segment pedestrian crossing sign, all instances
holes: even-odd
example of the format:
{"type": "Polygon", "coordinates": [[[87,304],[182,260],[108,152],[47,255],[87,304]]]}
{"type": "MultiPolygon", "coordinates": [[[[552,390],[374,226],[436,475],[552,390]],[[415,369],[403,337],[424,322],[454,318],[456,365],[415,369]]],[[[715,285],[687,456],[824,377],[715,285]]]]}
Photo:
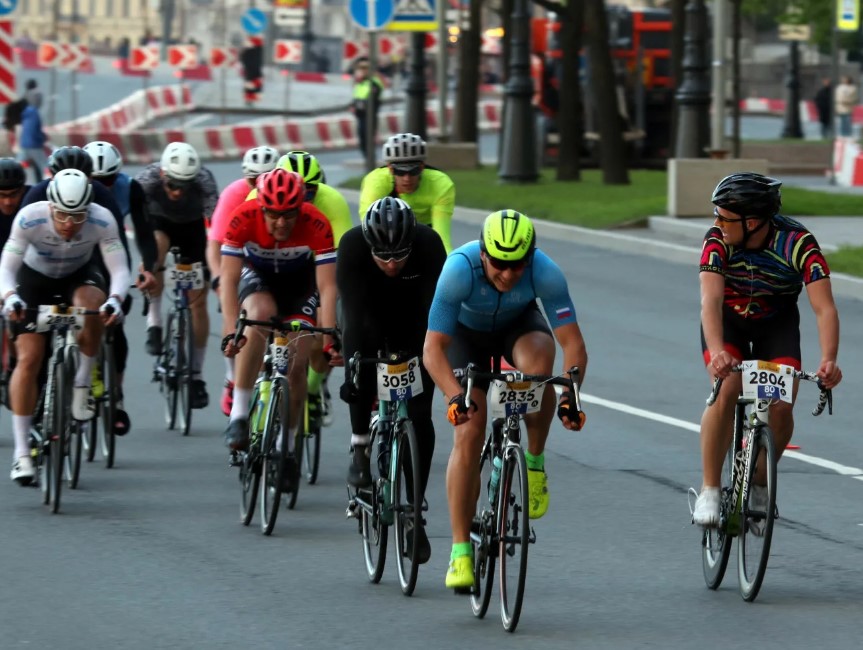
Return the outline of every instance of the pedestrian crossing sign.
{"type": "Polygon", "coordinates": [[[438,28],[436,13],[437,9],[436,5],[439,0],[396,0],[394,15],[386,29],[393,31],[432,31],[438,28]]]}

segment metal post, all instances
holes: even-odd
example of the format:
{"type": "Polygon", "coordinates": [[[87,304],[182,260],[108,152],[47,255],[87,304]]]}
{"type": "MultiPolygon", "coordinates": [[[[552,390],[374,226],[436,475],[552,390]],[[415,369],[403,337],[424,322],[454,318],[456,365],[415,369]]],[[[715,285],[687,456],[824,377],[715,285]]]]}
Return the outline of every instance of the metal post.
{"type": "Polygon", "coordinates": [[[741,0],[733,0],[732,68],[732,126],[733,158],[741,158],[741,118],[740,103],[742,99],[741,92],[740,47],[740,43],[742,36],[742,29],[741,0]]]}
{"type": "MultiPolygon", "coordinates": [[[[834,5],[831,34],[831,132],[834,137],[834,142],[839,133],[836,110],[835,90],[839,82],[838,37],[838,26],[836,23],[840,0],[835,0],[834,5]]],[[[830,185],[837,185],[836,171],[834,160],[834,146],[830,153],[830,185]]]]}
{"type": "Polygon", "coordinates": [[[300,70],[310,71],[311,67],[311,46],[314,39],[312,31],[312,23],[311,0],[309,0],[305,9],[305,13],[302,36],[303,48],[302,61],[300,70]]]}
{"type": "Polygon", "coordinates": [[[448,32],[446,24],[446,11],[447,3],[439,0],[436,4],[436,19],[438,23],[438,63],[437,68],[438,106],[439,142],[446,142],[448,138],[447,102],[448,86],[448,32]]]}
{"type": "Polygon", "coordinates": [[[533,92],[533,84],[530,74],[529,32],[530,26],[530,17],[526,0],[515,0],[511,16],[512,34],[508,79],[504,89],[504,121],[501,136],[501,161],[498,176],[502,181],[533,182],[539,177],[534,108],[531,103],[533,92]]]}
{"type": "Polygon", "coordinates": [[[714,0],[713,30],[712,93],[713,94],[711,132],[710,146],[713,151],[722,151],[726,150],[725,133],[726,111],[727,104],[726,97],[726,56],[725,52],[727,39],[729,0],[714,0]]]}
{"type": "MultiPolygon", "coordinates": [[[[226,123],[226,105],[227,101],[226,80],[226,66],[222,65],[220,72],[220,103],[221,107],[220,120],[220,124],[224,126],[226,123]]],[[[227,34],[227,4],[228,0],[223,0],[221,4],[222,32],[222,43],[225,50],[225,56],[229,57],[230,55],[228,50],[229,46],[227,34]]]]}
{"type": "Polygon", "coordinates": [[[710,104],[709,79],[709,69],[707,53],[707,13],[704,0],[689,0],[686,9],[686,33],[684,41],[683,78],[676,95],[678,110],[678,123],[675,153],[675,158],[705,158],[709,137],[709,108],[710,104]]]}
{"type": "Polygon", "coordinates": [[[374,90],[374,81],[378,74],[377,70],[378,66],[377,57],[377,33],[371,29],[368,33],[369,61],[369,77],[372,87],[369,93],[367,107],[366,132],[366,171],[372,171],[376,166],[376,143],[375,139],[379,105],[377,94],[374,90]]]}
{"type": "Polygon", "coordinates": [[[160,60],[167,61],[167,50],[168,44],[171,38],[171,32],[175,11],[175,0],[161,0],[160,9],[162,12],[162,37],[160,47],[160,60]]]}
{"type": "Polygon", "coordinates": [[[789,63],[786,79],[786,100],[783,129],[781,134],[782,138],[803,138],[803,132],[801,126],[800,111],[799,48],[799,42],[790,40],[789,63]]]}
{"type": "Polygon", "coordinates": [[[406,123],[408,131],[417,135],[427,140],[426,107],[426,87],[424,50],[425,46],[425,32],[413,32],[411,38],[412,44],[411,48],[410,73],[406,89],[408,97],[406,108],[406,123]]]}

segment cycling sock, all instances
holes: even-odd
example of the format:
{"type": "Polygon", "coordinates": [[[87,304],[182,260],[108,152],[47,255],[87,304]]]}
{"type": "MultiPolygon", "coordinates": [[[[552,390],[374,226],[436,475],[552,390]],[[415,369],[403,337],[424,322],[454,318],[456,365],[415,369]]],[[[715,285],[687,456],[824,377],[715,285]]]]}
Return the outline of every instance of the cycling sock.
{"type": "Polygon", "coordinates": [[[539,471],[544,471],[544,452],[538,455],[534,455],[527,451],[525,451],[525,456],[527,468],[530,470],[539,471]]]}
{"type": "Polygon", "coordinates": [[[466,556],[472,556],[472,544],[469,542],[462,543],[454,543],[452,546],[451,556],[451,560],[461,557],[466,556]]]}
{"type": "Polygon", "coordinates": [[[193,370],[193,374],[200,375],[203,367],[206,351],[206,346],[201,347],[195,347],[193,354],[192,366],[193,370]]]}
{"type": "Polygon", "coordinates": [[[367,434],[360,435],[352,434],[351,439],[351,446],[358,445],[363,445],[367,446],[370,441],[370,436],[367,434]]]}
{"type": "Polygon", "coordinates": [[[20,415],[12,414],[13,431],[15,442],[15,457],[16,459],[22,456],[30,456],[30,448],[28,439],[32,420],[32,415],[20,415]]]}
{"type": "Polygon", "coordinates": [[[83,352],[79,352],[79,362],[75,377],[74,384],[75,387],[88,387],[91,385],[92,377],[92,369],[95,363],[95,357],[85,355],[83,352]]]}
{"type": "Polygon", "coordinates": [[[234,397],[230,417],[231,422],[238,419],[248,419],[250,410],[249,404],[253,390],[251,389],[243,389],[235,386],[234,391],[234,397]]]}
{"type": "Polygon", "coordinates": [[[235,361],[233,357],[224,357],[226,369],[225,374],[225,379],[233,383],[234,379],[234,361],[235,361]]]}
{"type": "Polygon", "coordinates": [[[147,317],[147,327],[162,327],[161,304],[161,296],[158,297],[151,297],[147,317]]]}
{"type": "Polygon", "coordinates": [[[308,394],[316,396],[320,394],[321,387],[326,379],[327,374],[326,372],[320,373],[316,371],[310,366],[309,367],[307,377],[308,394]]]}

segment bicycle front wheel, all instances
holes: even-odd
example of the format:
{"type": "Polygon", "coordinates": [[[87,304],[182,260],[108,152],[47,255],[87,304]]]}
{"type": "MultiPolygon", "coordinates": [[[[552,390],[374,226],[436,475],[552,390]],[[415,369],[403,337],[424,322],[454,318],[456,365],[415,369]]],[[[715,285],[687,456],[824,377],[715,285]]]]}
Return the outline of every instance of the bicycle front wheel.
{"type": "Polygon", "coordinates": [[[178,373],[177,360],[175,356],[174,341],[177,336],[177,330],[178,324],[173,311],[168,313],[162,348],[162,353],[159,358],[157,371],[160,382],[160,389],[165,400],[165,418],[167,430],[172,430],[176,427],[177,421],[178,393],[178,373]]]}
{"type": "Polygon", "coordinates": [[[518,624],[522,605],[526,578],[529,536],[527,468],[523,450],[517,446],[507,446],[504,451],[504,463],[502,469],[498,510],[499,517],[498,522],[499,545],[501,616],[504,628],[509,632],[513,632],[518,624]]]}
{"type": "Polygon", "coordinates": [[[303,453],[303,462],[302,466],[306,481],[311,485],[315,484],[318,476],[320,460],[321,446],[321,437],[320,418],[310,418],[308,408],[308,398],[305,405],[305,419],[304,434],[302,438],[304,448],[303,453]]]}
{"type": "Polygon", "coordinates": [[[194,338],[189,310],[183,309],[178,312],[178,334],[174,342],[175,346],[176,371],[179,395],[179,426],[183,436],[188,436],[191,424],[192,404],[192,388],[194,349],[194,338]]]}
{"type": "Polygon", "coordinates": [[[241,455],[239,471],[239,479],[241,487],[241,498],[240,511],[242,524],[248,526],[252,520],[258,496],[261,467],[261,434],[255,430],[262,406],[259,404],[260,398],[259,390],[256,386],[251,403],[253,407],[249,418],[249,449],[244,452],[239,452],[241,455]]]}
{"type": "Polygon", "coordinates": [[[362,540],[364,560],[369,581],[376,584],[381,580],[385,566],[388,541],[388,527],[381,513],[389,505],[384,503],[385,495],[384,485],[388,485],[388,480],[381,470],[388,467],[387,463],[381,463],[375,453],[382,440],[376,427],[370,427],[369,448],[372,454],[370,465],[372,485],[368,488],[356,489],[357,498],[363,502],[360,513],[360,532],[362,540]]]}
{"type": "Polygon", "coordinates": [[[487,443],[480,460],[480,495],[470,533],[473,550],[474,564],[474,585],[471,595],[471,609],[476,618],[484,618],[489,605],[494,582],[494,572],[498,548],[495,544],[495,507],[498,501],[496,495],[489,492],[490,479],[492,470],[492,453],[491,445],[487,443]]]}
{"type": "Polygon", "coordinates": [[[405,595],[410,596],[415,589],[419,566],[419,546],[418,541],[422,524],[422,498],[420,486],[420,472],[419,449],[412,421],[404,420],[398,426],[396,431],[397,447],[396,451],[397,455],[395,478],[392,488],[395,513],[394,521],[395,527],[397,566],[401,589],[405,595]]]}
{"type": "Polygon", "coordinates": [[[768,563],[775,513],[777,474],[777,460],[772,430],[768,426],[757,427],[746,443],[753,445],[750,467],[744,483],[746,494],[743,506],[743,520],[741,533],[738,543],[738,571],[741,594],[745,601],[751,602],[756,598],[761,587],[768,563]],[[764,494],[755,483],[754,479],[757,465],[765,468],[767,480],[765,500],[754,497],[755,489],[764,494]]]}
{"type": "Polygon", "coordinates": [[[52,513],[58,513],[60,505],[66,452],[67,405],[71,405],[72,399],[72,378],[67,379],[63,360],[59,360],[53,364],[54,380],[54,386],[52,422],[52,429],[50,441],[50,451],[51,477],[49,489],[50,495],[49,500],[52,513]]]}
{"type": "Polygon", "coordinates": [[[101,432],[101,449],[106,468],[113,468],[115,462],[116,440],[114,433],[114,424],[116,417],[116,405],[119,400],[119,390],[113,344],[110,344],[103,340],[102,351],[102,367],[103,393],[99,402],[100,418],[102,423],[101,432]]]}
{"type": "Polygon", "coordinates": [[[729,558],[733,536],[729,533],[728,520],[733,514],[734,504],[730,503],[733,481],[734,447],[728,449],[721,473],[720,525],[712,528],[705,528],[702,535],[702,562],[704,579],[708,588],[714,590],[718,589],[725,575],[729,558]]]}
{"type": "Polygon", "coordinates": [[[276,377],[272,383],[270,400],[262,443],[262,463],[260,479],[261,503],[261,526],[263,535],[270,535],[276,522],[283,486],[283,478],[286,462],[288,441],[283,432],[287,432],[289,419],[289,389],[286,378],[276,377]]]}

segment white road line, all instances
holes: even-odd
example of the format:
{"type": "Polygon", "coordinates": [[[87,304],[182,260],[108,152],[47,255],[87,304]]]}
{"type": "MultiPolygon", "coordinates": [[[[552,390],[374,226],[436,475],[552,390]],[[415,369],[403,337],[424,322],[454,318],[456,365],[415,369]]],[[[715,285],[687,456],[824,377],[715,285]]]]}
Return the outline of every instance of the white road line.
{"type": "MultiPolygon", "coordinates": [[[[581,398],[583,402],[600,406],[627,414],[665,424],[696,433],[700,433],[700,425],[621,403],[582,393],[581,398]]],[[[783,456],[833,471],[838,474],[863,481],[863,469],[844,465],[829,460],[788,449],[783,456]]]]}

